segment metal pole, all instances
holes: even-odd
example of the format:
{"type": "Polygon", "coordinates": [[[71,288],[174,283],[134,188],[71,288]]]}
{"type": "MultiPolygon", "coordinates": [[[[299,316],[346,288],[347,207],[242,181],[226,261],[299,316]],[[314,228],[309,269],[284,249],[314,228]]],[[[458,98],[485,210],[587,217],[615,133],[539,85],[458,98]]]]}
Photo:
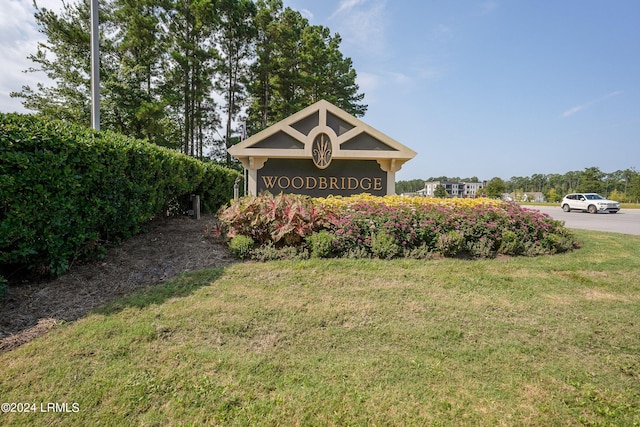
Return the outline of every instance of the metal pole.
{"type": "Polygon", "coordinates": [[[100,81],[99,64],[100,66],[99,53],[99,39],[98,0],[91,0],[91,7],[90,11],[91,17],[91,89],[92,97],[91,120],[91,125],[93,129],[100,130],[100,92],[99,94],[100,81]]]}

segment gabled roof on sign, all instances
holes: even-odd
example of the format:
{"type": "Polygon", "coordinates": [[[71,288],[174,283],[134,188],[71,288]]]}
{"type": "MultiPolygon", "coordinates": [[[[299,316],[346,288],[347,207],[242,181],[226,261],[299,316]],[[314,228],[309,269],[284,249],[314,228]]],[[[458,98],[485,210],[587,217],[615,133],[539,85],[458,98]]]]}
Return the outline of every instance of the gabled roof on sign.
{"type": "Polygon", "coordinates": [[[394,159],[401,164],[415,157],[415,152],[336,106],[325,100],[321,100],[241,142],[229,148],[229,153],[247,165],[250,158],[312,158],[311,148],[314,138],[321,133],[329,134],[332,144],[333,158],[354,159],[373,159],[377,160],[394,159]]]}

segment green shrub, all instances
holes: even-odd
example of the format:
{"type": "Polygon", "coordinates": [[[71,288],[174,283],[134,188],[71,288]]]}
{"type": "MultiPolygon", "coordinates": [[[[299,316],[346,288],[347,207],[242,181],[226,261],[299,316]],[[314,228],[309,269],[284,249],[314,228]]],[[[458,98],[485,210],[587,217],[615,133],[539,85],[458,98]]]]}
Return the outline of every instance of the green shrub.
{"type": "Polygon", "coordinates": [[[451,231],[446,233],[445,233],[438,236],[437,244],[436,244],[438,252],[445,256],[455,256],[461,253],[464,246],[465,239],[463,234],[457,231],[451,231]]]}
{"type": "MultiPolygon", "coordinates": [[[[215,212],[230,201],[233,196],[235,179],[242,176],[238,172],[210,162],[203,163],[204,169],[204,173],[199,185],[195,192],[201,197],[202,210],[205,212],[215,212]]],[[[242,183],[239,187],[242,188],[242,183]]]]}
{"type": "Polygon", "coordinates": [[[48,121],[39,117],[15,114],[0,114],[0,266],[10,269],[14,266],[26,266],[41,273],[56,275],[63,273],[75,259],[90,259],[104,252],[104,244],[126,238],[138,232],[152,218],[166,214],[173,202],[199,190],[204,191],[203,206],[215,208],[232,197],[233,181],[238,173],[208,166],[197,160],[168,149],[110,132],[99,132],[58,121],[48,121]]]}
{"type": "Polygon", "coordinates": [[[273,242],[268,242],[268,243],[254,249],[251,253],[251,258],[257,261],[266,262],[264,261],[283,260],[301,260],[309,258],[309,254],[306,248],[300,248],[293,246],[276,247],[273,242]]]}
{"type": "Polygon", "coordinates": [[[409,248],[411,249],[405,248],[403,251],[403,257],[413,259],[433,259],[434,255],[433,251],[425,244],[421,246],[414,248],[409,248]]]}
{"type": "Polygon", "coordinates": [[[396,243],[393,235],[383,231],[372,236],[371,245],[371,249],[373,256],[377,257],[381,259],[391,259],[397,255],[400,251],[400,247],[396,243]]]}
{"type": "Polygon", "coordinates": [[[332,234],[325,230],[319,232],[311,235],[306,238],[306,241],[310,249],[311,255],[312,257],[321,258],[328,258],[333,256],[334,247],[333,242],[334,238],[332,234]]]}
{"type": "Polygon", "coordinates": [[[502,254],[515,256],[522,254],[524,250],[524,246],[522,241],[518,235],[514,231],[508,230],[503,230],[501,237],[502,238],[500,246],[498,252],[502,254]]]}
{"type": "Polygon", "coordinates": [[[471,256],[478,258],[494,258],[496,254],[494,248],[495,242],[491,239],[482,237],[476,241],[467,242],[467,249],[471,256]]]}
{"type": "Polygon", "coordinates": [[[344,255],[345,258],[350,259],[370,259],[371,255],[370,251],[363,247],[356,247],[349,249],[344,255]]]}
{"type": "Polygon", "coordinates": [[[243,259],[248,259],[255,244],[252,238],[245,236],[239,235],[232,238],[229,243],[228,247],[232,254],[238,258],[243,259]]]}
{"type": "Polygon", "coordinates": [[[556,253],[568,251],[577,248],[577,245],[573,238],[571,234],[563,232],[560,230],[555,233],[547,233],[540,242],[541,245],[544,249],[545,253],[556,253]]]}

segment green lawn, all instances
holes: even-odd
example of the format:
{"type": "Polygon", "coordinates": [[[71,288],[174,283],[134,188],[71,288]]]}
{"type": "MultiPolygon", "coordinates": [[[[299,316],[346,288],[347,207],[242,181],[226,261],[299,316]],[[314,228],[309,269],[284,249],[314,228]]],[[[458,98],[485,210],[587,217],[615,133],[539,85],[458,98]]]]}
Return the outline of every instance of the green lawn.
{"type": "Polygon", "coordinates": [[[559,425],[640,425],[640,237],[575,230],[584,247],[571,253],[553,256],[488,260],[318,260],[236,264],[227,268],[184,275],[167,285],[120,300],[74,323],[61,325],[45,336],[0,356],[0,394],[2,402],[46,403],[70,403],[71,413],[0,413],[1,425],[456,425],[559,425]]]}

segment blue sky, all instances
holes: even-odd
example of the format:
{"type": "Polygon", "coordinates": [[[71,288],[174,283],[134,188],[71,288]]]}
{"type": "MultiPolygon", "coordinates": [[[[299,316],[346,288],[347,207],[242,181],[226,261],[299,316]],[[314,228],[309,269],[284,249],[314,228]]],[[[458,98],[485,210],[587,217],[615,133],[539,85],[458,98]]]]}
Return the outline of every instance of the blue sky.
{"type": "Polygon", "coordinates": [[[343,54],[352,58],[369,108],[364,121],[418,152],[418,157],[403,166],[397,179],[427,178],[431,176],[477,176],[481,179],[567,172],[595,166],[606,172],[633,167],[640,170],[640,3],[636,0],[493,0],[418,1],[388,0],[287,0],[285,4],[302,12],[312,23],[326,26],[343,37],[343,54]]]}
{"type": "MultiPolygon", "coordinates": [[[[343,38],[341,49],[344,55],[351,58],[369,110],[362,120],[419,153],[396,176],[402,180],[445,175],[485,179],[567,172],[594,166],[606,172],[630,168],[640,169],[640,1],[634,0],[322,0],[284,0],[285,5],[300,11],[313,24],[325,25],[343,38]]],[[[33,24],[31,0],[3,0],[3,10],[0,20],[0,60],[3,65],[0,82],[0,111],[23,111],[19,101],[8,97],[8,91],[17,90],[24,84],[35,84],[37,76],[20,73],[30,65],[26,58],[40,38],[33,24]]],[[[60,0],[38,0],[38,4],[53,7],[60,4],[60,0]]]]}

